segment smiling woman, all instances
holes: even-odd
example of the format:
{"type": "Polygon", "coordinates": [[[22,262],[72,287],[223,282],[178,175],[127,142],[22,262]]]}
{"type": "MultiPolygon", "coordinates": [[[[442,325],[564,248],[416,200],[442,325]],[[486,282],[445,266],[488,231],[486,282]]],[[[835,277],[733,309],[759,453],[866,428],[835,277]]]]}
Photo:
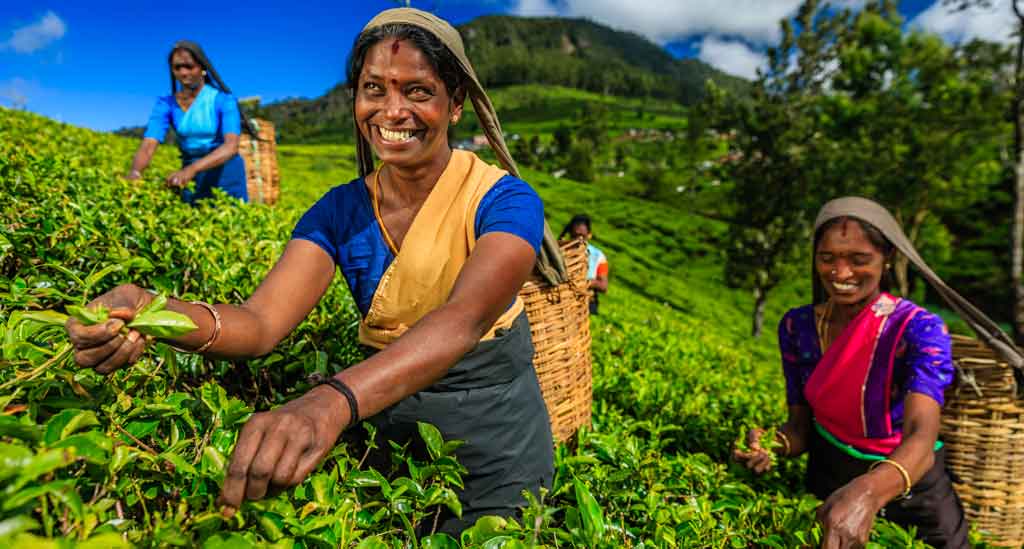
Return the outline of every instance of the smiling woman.
{"type": "MultiPolygon", "coordinates": [[[[340,269],[362,315],[358,337],[368,350],[368,357],[283,407],[253,415],[240,433],[220,496],[230,514],[246,500],[263,498],[270,488],[293,486],[304,480],[330,450],[342,432],[363,418],[374,423],[380,436],[402,446],[413,440],[419,422],[433,423],[445,438],[464,441],[455,454],[469,472],[460,496],[461,516],[453,512],[437,521],[441,532],[456,533],[483,515],[512,515],[525,501],[522,493],[550,485],[553,475],[553,443],[548,415],[532,363],[533,347],[523,302],[518,294],[550,238],[539,197],[516,173],[490,104],[465,57],[461,40],[450,24],[417,9],[386,10],[369,23],[356,42],[349,67],[361,178],[328,191],[299,221],[281,258],[250,298],[240,305],[168,302],[167,308],[188,315],[199,328],[186,336],[168,339],[176,346],[227,359],[266,355],[310,313],[340,269]],[[504,169],[487,164],[471,153],[451,150],[447,129],[460,118],[467,93],[472,98],[504,169]],[[382,164],[374,169],[374,154],[382,164]]],[[[147,340],[132,330],[126,335],[71,321],[68,326],[78,362],[105,374],[137,358],[147,340]]],[[[153,297],[136,286],[125,285],[97,299],[118,322],[129,322],[153,297]]],[[[388,455],[371,455],[377,464],[392,466],[388,455]]]]}
{"type": "MultiPolygon", "coordinates": [[[[817,220],[813,248],[814,304],[791,309],[779,324],[779,342],[787,388],[789,420],[776,431],[777,455],[785,458],[809,452],[806,487],[825,502],[817,514],[825,529],[824,548],[864,545],[877,513],[899,524],[916,526],[918,536],[935,547],[967,547],[967,529],[964,513],[945,467],[945,449],[937,439],[944,392],[954,378],[950,338],[942,319],[919,306],[890,294],[889,269],[898,242],[907,240],[890,214],[876,203],[860,198],[844,198],[825,205],[817,220]],[[875,223],[888,228],[884,233],[875,223]]],[[[751,451],[736,451],[735,457],[760,474],[771,467],[771,454],[759,442],[765,430],[755,429],[747,437],[751,451]]]]}

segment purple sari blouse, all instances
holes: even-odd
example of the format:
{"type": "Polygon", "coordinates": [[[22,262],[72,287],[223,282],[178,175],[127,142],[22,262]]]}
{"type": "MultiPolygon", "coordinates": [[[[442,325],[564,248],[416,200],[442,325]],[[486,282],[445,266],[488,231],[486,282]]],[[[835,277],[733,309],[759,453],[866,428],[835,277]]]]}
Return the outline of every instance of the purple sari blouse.
{"type": "MultiPolygon", "coordinates": [[[[897,346],[893,369],[891,404],[891,417],[894,428],[901,426],[904,412],[904,399],[907,393],[914,392],[927,395],[943,406],[945,390],[953,380],[954,369],[952,361],[950,336],[944,322],[935,314],[922,310],[910,320],[897,346]]],[[[787,403],[791,405],[808,405],[803,391],[808,379],[822,357],[817,335],[813,304],[789,310],[779,323],[778,336],[786,385],[787,403]]],[[[880,393],[865,395],[864,402],[884,406],[885,396],[883,386],[865,388],[880,393]]],[[[859,414],[860,410],[851,410],[850,413],[859,414]]]]}

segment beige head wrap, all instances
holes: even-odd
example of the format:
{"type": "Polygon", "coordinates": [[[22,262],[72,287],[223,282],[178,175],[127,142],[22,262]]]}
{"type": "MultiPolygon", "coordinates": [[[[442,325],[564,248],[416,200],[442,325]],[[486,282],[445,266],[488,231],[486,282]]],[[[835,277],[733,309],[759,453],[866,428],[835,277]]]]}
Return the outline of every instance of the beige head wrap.
{"type": "Polygon", "coordinates": [[[840,217],[850,217],[866,221],[875,227],[914,265],[950,307],[960,315],[971,327],[982,341],[995,351],[1011,365],[1017,368],[1024,367],[1024,357],[1014,344],[1011,338],[993,321],[949,286],[930,268],[917,251],[893,216],[884,207],[873,201],[859,197],[844,197],[827,202],[819,212],[814,224],[815,232],[829,220],[840,217]]]}
{"type": "MultiPolygon", "coordinates": [[[[519,172],[505,142],[498,117],[465,52],[463,41],[457,30],[447,22],[432,14],[412,8],[397,8],[384,11],[376,16],[364,27],[363,32],[386,24],[405,24],[418,27],[437,37],[455,57],[467,80],[469,97],[486,136],[502,167],[514,176],[519,177],[519,172]]],[[[556,239],[545,221],[544,237],[537,263],[537,272],[551,284],[560,283],[566,279],[564,259],[556,239]]],[[[365,176],[373,171],[373,155],[369,144],[356,126],[357,158],[360,175],[365,176]]]]}

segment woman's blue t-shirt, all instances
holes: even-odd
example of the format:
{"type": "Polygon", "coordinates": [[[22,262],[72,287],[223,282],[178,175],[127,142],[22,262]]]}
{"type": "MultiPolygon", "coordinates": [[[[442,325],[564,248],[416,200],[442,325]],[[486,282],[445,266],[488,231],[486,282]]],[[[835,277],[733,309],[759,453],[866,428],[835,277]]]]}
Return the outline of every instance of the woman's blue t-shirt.
{"type": "Polygon", "coordinates": [[[210,84],[205,84],[187,111],[183,111],[173,95],[158,98],[150,117],[144,137],[154,139],[162,143],[169,127],[174,127],[178,146],[187,162],[203,156],[224,143],[224,135],[228,133],[241,134],[241,119],[237,100],[231,95],[223,92],[210,84]]]}
{"type": "MultiPolygon", "coordinates": [[[[381,278],[394,259],[374,215],[370,196],[363,179],[360,178],[332,189],[304,214],[292,233],[292,239],[304,239],[315,243],[330,255],[342,273],[362,314],[366,315],[381,278]]],[[[543,205],[541,199],[527,183],[516,177],[508,175],[498,181],[485,195],[477,208],[474,225],[477,239],[490,232],[504,232],[519,236],[539,252],[544,230],[543,205]]]]}

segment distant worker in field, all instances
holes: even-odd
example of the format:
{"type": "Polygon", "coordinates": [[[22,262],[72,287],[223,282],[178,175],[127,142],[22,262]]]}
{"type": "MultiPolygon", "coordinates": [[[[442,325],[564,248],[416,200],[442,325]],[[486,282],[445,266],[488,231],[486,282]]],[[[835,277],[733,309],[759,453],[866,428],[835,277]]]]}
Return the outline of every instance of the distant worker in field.
{"type": "Polygon", "coordinates": [[[589,282],[589,287],[593,292],[589,306],[591,314],[597,314],[599,302],[598,293],[606,293],[608,289],[609,277],[609,263],[604,253],[590,242],[593,236],[591,218],[585,214],[577,214],[570,221],[563,230],[559,238],[564,238],[568,235],[574,238],[583,238],[587,243],[588,254],[589,260],[587,278],[589,282]]]}
{"type": "Polygon", "coordinates": [[[953,380],[951,338],[941,318],[919,306],[889,293],[891,264],[897,251],[909,259],[945,300],[985,339],[1002,346],[1013,364],[1023,360],[999,327],[938,278],[922,259],[891,214],[877,203],[855,196],[829,201],[817,215],[813,245],[813,304],[789,310],[779,323],[779,338],[790,418],[775,431],[773,450],[761,445],[764,429],[753,429],[747,436],[748,451],[736,449],[733,456],[758,474],[771,468],[772,456],[793,457],[809,452],[805,481],[808,490],[824,501],[817,514],[824,528],[824,548],[859,547],[866,543],[875,517],[880,514],[899,525],[916,527],[918,537],[936,548],[968,548],[968,523],[945,466],[945,450],[938,437],[945,390],[953,380]]]}
{"type": "MultiPolygon", "coordinates": [[[[171,341],[177,346],[215,357],[238,359],[268,354],[314,309],[340,270],[360,312],[359,341],[375,352],[284,406],[253,415],[242,429],[222,488],[221,499],[231,513],[247,499],[262,499],[271,487],[293,487],[304,480],[334,446],[340,434],[364,418],[375,425],[381,441],[367,462],[390,469],[390,442],[410,446],[418,460],[430,459],[418,441],[418,421],[434,424],[445,439],[465,442],[453,453],[468,470],[460,494],[461,518],[449,512],[421,523],[454,535],[484,515],[513,515],[527,503],[522,493],[550,486],[553,476],[553,441],[549,418],[532,361],[534,350],[523,301],[518,294],[539,260],[542,272],[556,268],[544,258],[558,245],[546,230],[541,199],[517,174],[493,108],[464,52],[458,32],[449,23],[421,10],[402,8],[381,12],[360,33],[349,57],[347,81],[352,93],[360,178],[330,190],[299,221],[280,259],[248,300],[242,305],[169,302],[168,308],[189,315],[199,329],[171,341]],[[447,130],[461,118],[467,94],[504,169],[487,164],[470,151],[452,150],[447,130]],[[374,155],[382,162],[375,170],[374,155]]],[[[146,341],[133,331],[126,336],[70,321],[68,330],[78,349],[76,361],[104,374],[138,358],[146,341]]],[[[135,285],[124,285],[96,299],[126,322],[153,298],[135,285]]]]}
{"type": "Polygon", "coordinates": [[[174,45],[168,57],[171,85],[171,94],[158,99],[153,109],[142,141],[134,157],[128,179],[138,179],[149,164],[159,144],[163,142],[169,128],[174,128],[183,168],[165,177],[168,187],[182,190],[182,199],[189,203],[212,196],[212,190],[217,187],[230,196],[248,202],[244,161],[237,152],[243,120],[237,101],[220,77],[199,45],[183,39],[174,45]],[[196,185],[194,190],[184,189],[193,179],[196,185]]]}

